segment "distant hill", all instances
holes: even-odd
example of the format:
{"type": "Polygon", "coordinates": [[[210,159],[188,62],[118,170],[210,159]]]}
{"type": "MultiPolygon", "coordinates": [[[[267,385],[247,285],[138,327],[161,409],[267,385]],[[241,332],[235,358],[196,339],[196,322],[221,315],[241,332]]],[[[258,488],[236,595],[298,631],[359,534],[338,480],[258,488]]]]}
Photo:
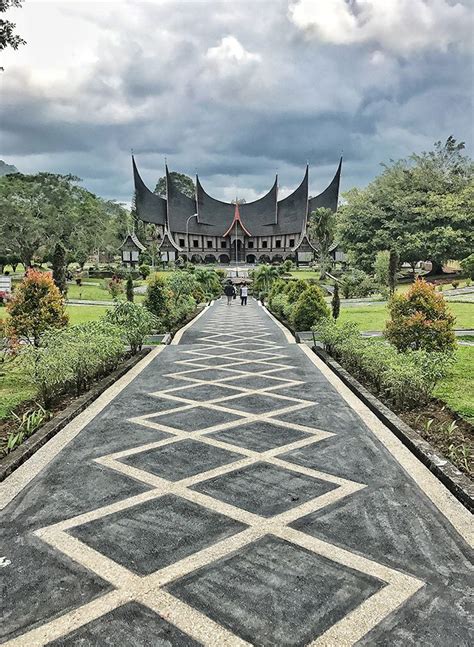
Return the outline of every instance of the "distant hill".
{"type": "Polygon", "coordinates": [[[0,176],[19,172],[17,168],[13,165],[8,164],[2,160],[0,160],[0,176]]]}

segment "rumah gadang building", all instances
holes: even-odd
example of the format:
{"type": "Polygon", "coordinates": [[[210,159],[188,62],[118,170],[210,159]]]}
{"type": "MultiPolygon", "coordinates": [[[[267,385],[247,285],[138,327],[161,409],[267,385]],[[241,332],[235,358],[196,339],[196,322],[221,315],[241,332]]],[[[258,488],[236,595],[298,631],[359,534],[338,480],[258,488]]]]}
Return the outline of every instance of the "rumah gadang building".
{"type": "Polygon", "coordinates": [[[195,196],[191,198],[184,194],[176,187],[166,165],[166,199],[148,190],[141,177],[133,155],[132,158],[135,192],[135,208],[138,219],[156,226],[162,261],[175,261],[179,256],[197,263],[265,263],[279,262],[290,259],[299,264],[308,263],[317,251],[308,238],[306,231],[309,214],[318,208],[324,207],[336,211],[338,203],[342,157],[331,183],[318,196],[308,198],[309,168],[308,164],[301,183],[294,192],[282,199],[278,200],[278,175],[267,194],[252,202],[237,204],[220,201],[206,193],[197,174],[195,184],[195,196]]]}

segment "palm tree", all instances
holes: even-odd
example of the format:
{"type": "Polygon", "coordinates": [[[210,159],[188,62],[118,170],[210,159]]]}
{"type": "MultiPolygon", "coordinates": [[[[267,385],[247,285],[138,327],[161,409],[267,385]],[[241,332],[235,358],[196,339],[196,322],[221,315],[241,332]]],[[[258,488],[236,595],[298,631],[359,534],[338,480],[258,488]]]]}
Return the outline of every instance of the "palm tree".
{"type": "Polygon", "coordinates": [[[262,265],[255,271],[254,276],[254,284],[255,288],[259,291],[263,291],[268,293],[274,280],[279,277],[279,272],[277,267],[268,265],[262,265]]]}

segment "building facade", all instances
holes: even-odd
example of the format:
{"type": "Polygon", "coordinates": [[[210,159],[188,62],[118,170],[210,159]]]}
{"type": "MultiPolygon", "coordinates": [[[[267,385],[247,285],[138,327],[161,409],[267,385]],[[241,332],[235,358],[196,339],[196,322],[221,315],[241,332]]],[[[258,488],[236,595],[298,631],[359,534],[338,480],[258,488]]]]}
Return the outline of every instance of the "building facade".
{"type": "Polygon", "coordinates": [[[316,251],[306,235],[308,215],[317,208],[324,207],[337,211],[342,161],[341,157],[335,176],[327,188],[317,196],[308,198],[309,169],[307,165],[303,180],[293,193],[282,199],[278,200],[278,176],[267,194],[255,201],[241,204],[226,203],[207,195],[197,175],[194,199],[184,195],[175,185],[166,166],[166,199],[148,190],[139,173],[135,160],[132,156],[135,191],[135,206],[137,217],[142,221],[156,225],[162,261],[175,260],[179,257],[187,258],[193,262],[220,263],[240,263],[275,262],[291,259],[300,264],[310,262],[316,251]]]}

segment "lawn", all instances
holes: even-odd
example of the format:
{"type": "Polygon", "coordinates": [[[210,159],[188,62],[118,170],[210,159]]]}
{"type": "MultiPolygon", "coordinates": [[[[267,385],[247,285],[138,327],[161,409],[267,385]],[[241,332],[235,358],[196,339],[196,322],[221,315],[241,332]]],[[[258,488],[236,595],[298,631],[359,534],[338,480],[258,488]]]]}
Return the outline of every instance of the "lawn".
{"type": "MultiPolygon", "coordinates": [[[[386,319],[388,318],[387,306],[384,304],[377,305],[354,307],[347,307],[341,306],[340,317],[341,322],[351,321],[357,324],[362,331],[383,331],[386,319]]],[[[459,329],[467,329],[474,328],[474,304],[468,303],[463,303],[451,302],[447,305],[456,317],[455,327],[459,329]]]]}
{"type": "Polygon", "coordinates": [[[65,307],[69,315],[69,324],[80,324],[99,319],[104,316],[108,308],[104,306],[91,306],[72,305],[65,307]]]}
{"type": "Polygon", "coordinates": [[[7,418],[10,414],[12,410],[22,402],[35,396],[35,389],[26,376],[19,362],[15,361],[6,365],[7,367],[0,367],[0,420],[7,418]]]}
{"type": "Polygon", "coordinates": [[[474,347],[462,346],[456,350],[456,361],[454,366],[450,375],[439,383],[435,388],[434,395],[449,406],[453,410],[473,424],[474,424],[474,347]]]}

